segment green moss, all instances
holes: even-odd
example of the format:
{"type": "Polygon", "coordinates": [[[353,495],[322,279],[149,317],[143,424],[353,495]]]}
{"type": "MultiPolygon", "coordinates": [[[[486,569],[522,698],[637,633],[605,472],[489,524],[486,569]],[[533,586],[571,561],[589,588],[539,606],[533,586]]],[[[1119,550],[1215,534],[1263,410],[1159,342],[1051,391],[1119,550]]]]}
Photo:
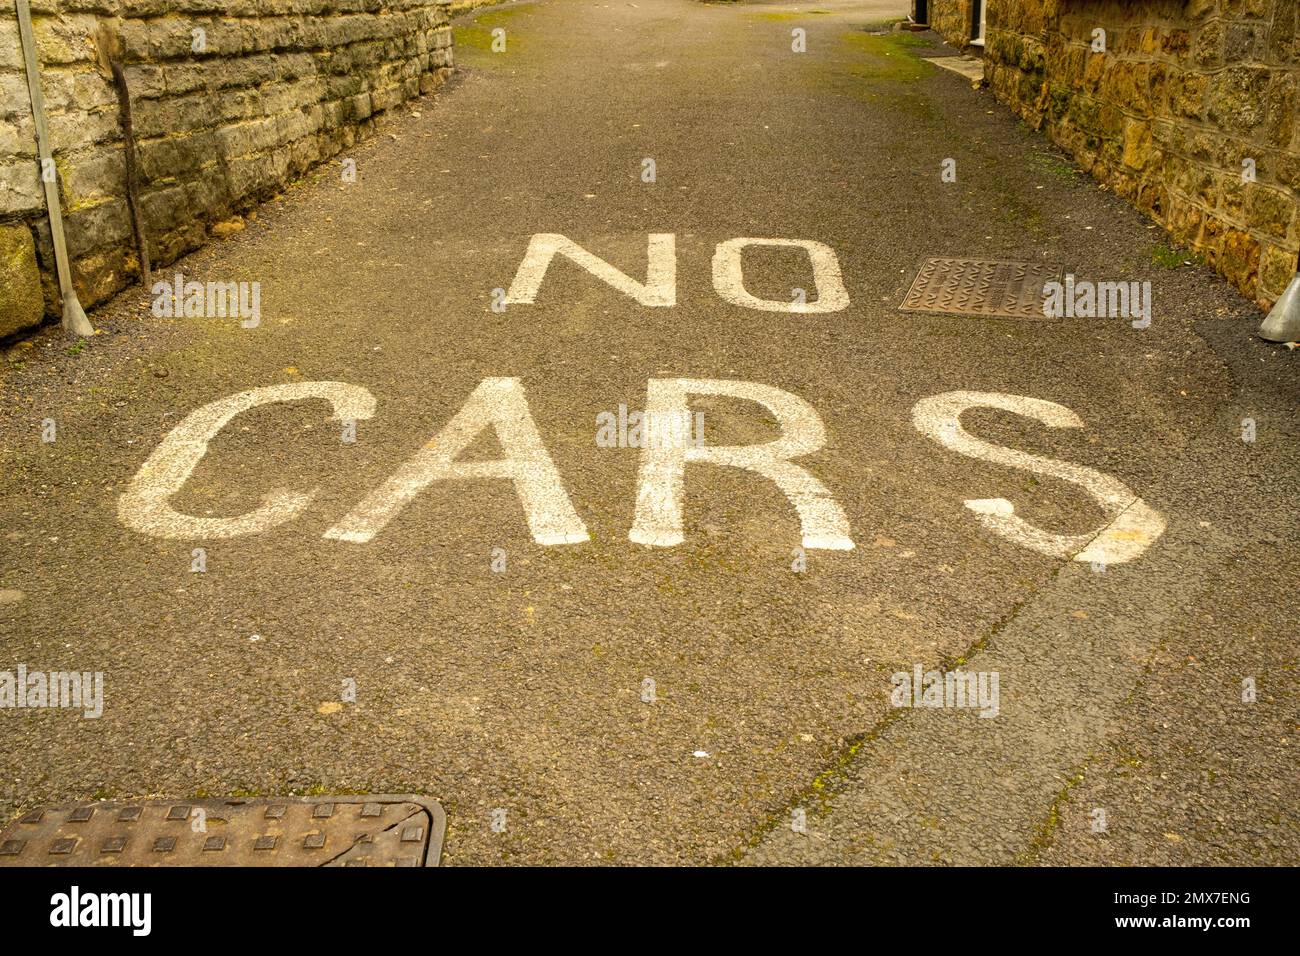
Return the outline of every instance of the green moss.
{"type": "Polygon", "coordinates": [[[1060,179],[1072,180],[1081,172],[1070,163],[1049,153],[1032,153],[1030,160],[1031,164],[1034,169],[1060,179]]]}
{"type": "Polygon", "coordinates": [[[1158,243],[1152,247],[1151,260],[1157,266],[1167,269],[1175,269],[1185,264],[1199,265],[1204,263],[1204,257],[1197,253],[1193,253],[1184,249],[1164,243],[1158,243]]]}
{"type": "Polygon", "coordinates": [[[776,22],[794,21],[808,16],[821,15],[826,15],[829,11],[819,10],[811,11],[785,12],[764,12],[751,14],[760,19],[776,22]]]}
{"type": "Polygon", "coordinates": [[[453,24],[453,43],[458,52],[471,50],[484,53],[492,53],[493,30],[500,28],[506,29],[507,52],[517,51],[521,44],[520,31],[510,31],[506,26],[510,21],[521,13],[530,11],[535,4],[526,3],[502,9],[486,12],[463,24],[453,24]]]}
{"type": "Polygon", "coordinates": [[[856,60],[848,70],[854,76],[875,81],[886,80],[901,82],[912,82],[925,77],[930,69],[923,59],[911,52],[913,48],[929,45],[925,40],[912,34],[894,33],[883,35],[876,35],[860,31],[854,31],[844,35],[841,39],[842,44],[851,50],[856,60]]]}
{"type": "Polygon", "coordinates": [[[1071,792],[1085,780],[1085,772],[1081,769],[1071,777],[1053,799],[1046,817],[1038,826],[1026,849],[1015,861],[1016,865],[1025,866],[1031,865],[1037,858],[1051,843],[1060,822],[1060,809],[1068,802],[1071,792]]]}
{"type": "Polygon", "coordinates": [[[1049,110],[1052,116],[1058,120],[1065,116],[1068,111],[1071,94],[1068,88],[1059,87],[1052,87],[1050,91],[1050,101],[1049,110]]]}

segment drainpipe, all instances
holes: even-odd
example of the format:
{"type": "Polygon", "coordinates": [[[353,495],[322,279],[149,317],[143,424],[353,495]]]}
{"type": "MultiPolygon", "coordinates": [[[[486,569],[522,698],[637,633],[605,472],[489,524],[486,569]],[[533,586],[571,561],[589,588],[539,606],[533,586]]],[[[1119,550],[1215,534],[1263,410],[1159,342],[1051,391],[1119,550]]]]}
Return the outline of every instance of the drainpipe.
{"type": "Polygon", "coordinates": [[[1269,342],[1293,342],[1300,341],[1300,271],[1298,271],[1266,317],[1258,331],[1259,337],[1269,342]]]}
{"type": "Polygon", "coordinates": [[[87,318],[73,286],[62,221],[57,179],[57,172],[52,179],[45,175],[45,169],[54,169],[39,77],[29,0],[16,0],[16,8],[42,175],[63,308],[62,324],[65,329],[78,335],[89,336],[94,334],[94,329],[87,318]]]}

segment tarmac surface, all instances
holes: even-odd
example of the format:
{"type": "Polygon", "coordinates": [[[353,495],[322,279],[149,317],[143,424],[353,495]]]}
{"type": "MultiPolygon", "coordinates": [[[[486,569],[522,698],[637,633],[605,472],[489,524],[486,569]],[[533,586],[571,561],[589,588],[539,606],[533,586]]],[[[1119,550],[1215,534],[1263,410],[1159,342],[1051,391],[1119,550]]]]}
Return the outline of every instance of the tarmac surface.
{"type": "MultiPolygon", "coordinates": [[[[162,271],[200,282],[260,282],[260,324],[229,317],[157,318],[139,287],[90,316],[102,333],[80,346],[55,329],[7,350],[0,403],[0,668],[104,673],[103,716],[53,709],[0,712],[0,818],[46,802],[167,795],[419,793],[442,802],[449,820],[443,859],[448,864],[755,863],[1295,864],[1300,841],[1297,759],[1300,475],[1298,353],[1253,338],[1261,314],[1206,267],[1184,263],[1160,230],[1081,172],[987,93],[923,60],[947,52],[930,36],[882,32],[906,4],[841,0],[802,5],[544,0],[480,9],[456,21],[457,78],[447,89],[386,117],[377,137],[355,150],[356,183],[330,163],[263,209],[243,230],[162,271]],[[600,446],[597,415],[646,408],[649,379],[747,381],[798,396],[825,428],[825,445],[793,460],[839,505],[853,549],[806,548],[796,507],[770,478],[737,467],[687,462],[680,544],[634,543],[641,449],[600,446]],[[432,480],[365,543],[324,536],[438,435],[484,379],[516,379],[562,490],[537,507],[568,499],[589,540],[540,545],[509,479],[432,480]],[[1109,476],[1158,514],[1164,529],[1122,565],[1052,557],[994,529],[963,502],[1006,498],[1034,529],[1093,537],[1114,518],[1079,481],[946,448],[913,422],[918,402],[952,392],[1010,395],[1065,407],[1080,426],[1056,427],[1004,408],[972,407],[960,426],[983,442],[1109,476]],[[1119,318],[987,318],[898,311],[923,259],[934,255],[1056,264],[1083,280],[1152,283],[1150,327],[1119,318]],[[350,443],[320,397],[249,407],[217,432],[169,504],[179,515],[221,520],[249,514],[275,489],[316,493],[290,521],[232,536],[184,533],[185,521],[128,528],[118,507],[147,460],[192,411],[251,389],[312,382],[347,383],[374,396],[350,443]],[[838,311],[774,311],[737,305],[714,290],[715,247],[739,237],[816,241],[832,249],[849,303],[838,311]],[[676,236],[675,305],[647,305],[561,257],[549,267],[533,303],[502,302],[535,234],[560,234],[641,284],[650,233],[676,236]],[[916,668],[998,674],[997,711],[891,706],[892,677],[916,668]]],[[[809,256],[801,248],[754,245],[743,254],[743,287],[758,299],[816,301],[809,256]]],[[[706,447],[773,441],[790,422],[751,399],[699,393],[706,447]]],[[[501,459],[504,445],[486,428],[460,460],[501,459]]]]}

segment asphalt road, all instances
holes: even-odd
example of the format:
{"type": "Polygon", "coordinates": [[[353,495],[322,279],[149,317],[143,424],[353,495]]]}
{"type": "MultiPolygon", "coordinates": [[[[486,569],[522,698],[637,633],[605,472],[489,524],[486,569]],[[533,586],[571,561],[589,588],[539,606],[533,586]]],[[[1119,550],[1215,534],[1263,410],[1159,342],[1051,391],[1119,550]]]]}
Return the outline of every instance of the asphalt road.
{"type": "MultiPolygon", "coordinates": [[[[103,717],[52,709],[0,712],[0,817],[49,801],[129,796],[368,792],[429,794],[447,809],[446,863],[1294,863],[1298,855],[1296,623],[1300,617],[1298,355],[1252,338],[1260,315],[1205,267],[1160,264],[1162,234],[966,81],[924,62],[932,41],[870,34],[905,4],[828,0],[816,6],[550,0],[481,10],[456,23],[458,79],[445,91],[386,118],[379,135],[357,151],[355,184],[333,164],[264,208],[247,228],[166,270],[196,281],[259,281],[262,320],[154,317],[148,290],[132,290],[92,317],[103,333],[79,348],[55,329],[9,350],[3,381],[0,623],[6,667],[104,672],[103,717]],[[646,407],[649,379],[740,380],[798,395],[825,427],[825,446],[796,460],[841,508],[855,548],[806,550],[807,570],[791,570],[802,527],[792,502],[766,477],[730,466],[687,464],[681,544],[656,548],[632,542],[641,450],[598,445],[596,415],[646,407]],[[365,544],[323,535],[422,450],[487,378],[518,378],[537,432],[589,541],[538,545],[512,481],[486,478],[432,481],[365,544]],[[1077,482],[960,454],[921,434],[912,419],[918,401],[954,391],[1016,396],[1064,405],[1082,426],[1058,429],[1005,409],[968,410],[961,425],[986,442],[1110,475],[1161,516],[1166,530],[1131,562],[1103,566],[1046,555],[987,528],[963,501],[1008,498],[1024,522],[1056,534],[1095,535],[1111,518],[1077,482]],[[251,534],[161,537],[124,526],[118,503],[158,444],[194,410],[252,388],[331,381],[368,389],[376,406],[348,444],[321,399],[260,405],[220,430],[170,505],[179,514],[218,519],[250,513],[271,489],[319,490],[296,518],[251,534]],[[898,311],[921,261],[931,255],[1058,263],[1082,279],[1151,282],[1154,321],[1139,331],[1124,318],[983,318],[898,311]],[[839,311],[777,312],[737,306],[716,293],[710,267],[717,245],[737,236],[813,240],[832,248],[849,302],[839,311]],[[535,234],[560,233],[641,283],[650,233],[676,235],[675,306],[648,306],[559,258],[532,303],[494,311],[535,234]],[[1000,676],[997,714],[890,706],[892,674],[957,666],[1000,676]],[[193,548],[206,550],[206,573],[191,573],[193,548]],[[957,182],[941,181],[943,160],[956,159],[957,182]]],[[[809,258],[801,249],[752,247],[744,256],[744,286],[760,299],[814,298],[809,258]]],[[[784,423],[752,400],[694,396],[709,447],[771,441],[784,423]]],[[[489,428],[461,456],[486,461],[504,454],[489,428]]]]}

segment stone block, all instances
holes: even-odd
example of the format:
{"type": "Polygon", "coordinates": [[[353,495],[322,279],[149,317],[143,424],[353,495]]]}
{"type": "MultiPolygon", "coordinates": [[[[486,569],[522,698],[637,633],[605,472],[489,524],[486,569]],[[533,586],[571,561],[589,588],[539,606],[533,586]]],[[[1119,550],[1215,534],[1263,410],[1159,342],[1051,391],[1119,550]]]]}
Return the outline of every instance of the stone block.
{"type": "Polygon", "coordinates": [[[44,297],[32,233],[26,224],[20,221],[0,225],[0,339],[39,325],[44,315],[44,297]]]}
{"type": "Polygon", "coordinates": [[[1150,125],[1145,121],[1130,119],[1125,122],[1123,164],[1130,169],[1139,170],[1145,169],[1151,160],[1152,150],[1152,137],[1150,125]]]}
{"type": "Polygon", "coordinates": [[[114,144],[95,148],[84,154],[78,155],[75,162],[67,162],[62,180],[65,208],[69,210],[101,202],[107,199],[125,196],[125,157],[122,146],[114,144]]]}
{"type": "Polygon", "coordinates": [[[39,166],[34,159],[14,159],[0,162],[0,216],[10,216],[43,209],[45,204],[43,188],[39,174],[39,166]]]}
{"type": "Polygon", "coordinates": [[[1222,12],[1225,17],[1234,18],[1261,18],[1267,16],[1273,4],[1273,0],[1223,0],[1222,12]]]}
{"type": "Polygon", "coordinates": [[[1297,209],[1300,205],[1295,196],[1257,183],[1248,187],[1245,206],[1247,224],[1253,232],[1260,233],[1279,239],[1284,239],[1295,233],[1297,209]]]}
{"type": "Polygon", "coordinates": [[[64,217],[67,246],[70,256],[79,257],[104,247],[122,243],[134,243],[128,207],[124,199],[112,199],[101,203],[86,206],[67,212],[64,217]]]}
{"type": "Polygon", "coordinates": [[[30,115],[0,122],[0,161],[17,158],[34,161],[36,154],[35,127],[30,115]]]}
{"type": "Polygon", "coordinates": [[[31,111],[29,88],[24,74],[19,73],[0,74],[0,120],[11,120],[17,117],[30,117],[31,111]]]}
{"type": "Polygon", "coordinates": [[[0,71],[12,70],[17,72],[23,68],[23,58],[16,18],[12,15],[12,11],[6,11],[5,15],[0,17],[0,71]]]}
{"type": "Polygon", "coordinates": [[[1219,204],[1218,208],[1221,215],[1239,223],[1245,223],[1245,216],[1246,200],[1245,187],[1238,174],[1226,174],[1218,178],[1219,204]]]}
{"type": "Polygon", "coordinates": [[[1215,75],[1210,82],[1207,97],[1207,117],[1219,128],[1247,136],[1261,132],[1270,111],[1268,95],[1272,77],[1268,68],[1240,66],[1226,69],[1215,75]]]}
{"type": "Polygon", "coordinates": [[[1266,57],[1271,63],[1290,64],[1300,63],[1300,4],[1279,3],[1267,36],[1266,45],[1266,57]]]}
{"type": "Polygon", "coordinates": [[[1260,243],[1252,236],[1239,230],[1229,230],[1224,236],[1221,256],[1218,265],[1225,277],[1241,290],[1254,290],[1260,259],[1260,243]]]}
{"type": "Polygon", "coordinates": [[[1220,21],[1212,21],[1199,30],[1192,42],[1191,57],[1197,66],[1204,69],[1215,69],[1224,63],[1225,38],[1225,28],[1220,21]]]}
{"type": "Polygon", "coordinates": [[[1209,75],[1185,71],[1171,75],[1169,88],[1170,108],[1176,115],[1193,118],[1200,118],[1204,110],[1204,103],[1210,80],[1209,75]]]}
{"type": "Polygon", "coordinates": [[[1297,248],[1266,242],[1261,249],[1258,269],[1260,293],[1270,299],[1276,299],[1291,281],[1297,270],[1297,248]]]}
{"type": "Polygon", "coordinates": [[[55,65],[83,63],[93,63],[96,58],[96,50],[93,37],[98,23],[96,17],[86,14],[56,17],[33,17],[32,33],[36,43],[38,61],[43,69],[55,65]]]}
{"type": "Polygon", "coordinates": [[[1267,26],[1262,23],[1231,23],[1226,29],[1223,47],[1223,60],[1228,63],[1234,63],[1261,60],[1265,54],[1267,42],[1267,26]]]}

